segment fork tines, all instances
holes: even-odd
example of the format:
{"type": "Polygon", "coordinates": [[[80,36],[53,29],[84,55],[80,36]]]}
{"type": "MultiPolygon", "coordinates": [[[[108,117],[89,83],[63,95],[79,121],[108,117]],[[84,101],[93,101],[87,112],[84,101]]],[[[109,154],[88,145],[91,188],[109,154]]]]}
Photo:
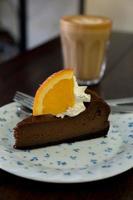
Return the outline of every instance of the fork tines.
{"type": "Polygon", "coordinates": [[[31,96],[18,91],[15,93],[15,95],[13,99],[14,101],[19,103],[24,106],[32,110],[33,104],[33,100],[35,99],[31,96]]]}

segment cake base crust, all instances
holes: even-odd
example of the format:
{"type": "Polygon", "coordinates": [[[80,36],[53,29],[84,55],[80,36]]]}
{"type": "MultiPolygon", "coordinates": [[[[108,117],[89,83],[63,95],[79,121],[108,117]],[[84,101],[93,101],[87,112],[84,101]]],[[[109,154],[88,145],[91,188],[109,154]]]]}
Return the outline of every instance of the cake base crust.
{"type": "Polygon", "coordinates": [[[53,142],[45,143],[45,145],[43,144],[37,145],[27,146],[29,147],[22,146],[20,147],[21,146],[16,146],[15,143],[13,147],[16,149],[31,149],[44,147],[58,145],[62,143],[65,143],[63,144],[68,143],[68,144],[72,143],[86,140],[94,139],[102,137],[107,137],[107,135],[109,128],[109,124],[108,127],[104,130],[97,132],[96,132],[92,134],[91,133],[81,136],[74,138],[74,137],[70,139],[67,139],[53,142]]]}

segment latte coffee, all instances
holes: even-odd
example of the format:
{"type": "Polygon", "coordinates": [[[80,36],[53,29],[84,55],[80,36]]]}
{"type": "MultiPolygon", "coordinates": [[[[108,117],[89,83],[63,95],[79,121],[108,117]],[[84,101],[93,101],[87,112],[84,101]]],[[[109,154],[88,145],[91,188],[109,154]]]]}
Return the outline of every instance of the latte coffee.
{"type": "Polygon", "coordinates": [[[98,83],[101,79],[104,73],[104,72],[106,65],[106,53],[107,47],[109,43],[109,39],[111,31],[112,24],[110,19],[106,17],[90,16],[83,15],[79,15],[77,16],[66,16],[62,17],[60,22],[61,34],[62,47],[64,60],[64,67],[66,68],[70,68],[74,69],[74,72],[78,80],[78,83],[82,85],[89,85],[98,83]]]}

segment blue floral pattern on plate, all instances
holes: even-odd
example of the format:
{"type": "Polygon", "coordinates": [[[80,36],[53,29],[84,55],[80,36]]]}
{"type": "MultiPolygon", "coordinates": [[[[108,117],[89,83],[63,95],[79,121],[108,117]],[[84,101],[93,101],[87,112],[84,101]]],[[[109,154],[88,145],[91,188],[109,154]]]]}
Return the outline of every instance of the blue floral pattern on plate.
{"type": "Polygon", "coordinates": [[[64,143],[59,145],[48,147],[30,150],[17,150],[13,148],[14,139],[13,138],[13,129],[15,126],[21,119],[16,115],[17,105],[16,103],[11,103],[7,105],[0,108],[0,168],[13,174],[23,177],[35,180],[48,182],[63,183],[68,183],[85,182],[97,180],[110,177],[121,173],[133,167],[133,114],[120,114],[110,115],[110,122],[111,126],[107,138],[101,138],[72,143],[64,143]]]}

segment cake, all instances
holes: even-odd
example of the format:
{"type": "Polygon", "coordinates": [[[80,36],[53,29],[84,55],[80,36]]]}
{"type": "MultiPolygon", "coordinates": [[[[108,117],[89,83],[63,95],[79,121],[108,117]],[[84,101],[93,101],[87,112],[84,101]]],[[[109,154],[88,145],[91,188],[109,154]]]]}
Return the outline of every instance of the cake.
{"type": "Polygon", "coordinates": [[[95,93],[89,90],[88,92],[92,95],[92,99],[90,103],[85,103],[85,107],[86,107],[85,111],[74,117],[71,117],[67,116],[62,119],[63,118],[58,118],[52,115],[46,115],[34,116],[32,115],[18,123],[16,127],[14,129],[15,143],[14,147],[22,149],[42,146],[46,146],[50,145],[57,144],[64,142],[72,142],[80,140],[89,139],[99,137],[106,136],[109,128],[109,123],[108,118],[110,111],[110,109],[108,105],[95,93]]]}
{"type": "Polygon", "coordinates": [[[90,90],[86,89],[84,93],[91,95],[91,102],[83,102],[85,110],[76,115],[71,117],[71,116],[58,117],[52,114],[31,115],[18,123],[14,129],[14,134],[15,142],[14,147],[20,149],[25,149],[38,147],[52,145],[69,142],[73,142],[81,140],[90,139],[99,137],[106,136],[109,128],[109,123],[108,118],[110,111],[110,109],[106,102],[94,92],[90,90]]]}

